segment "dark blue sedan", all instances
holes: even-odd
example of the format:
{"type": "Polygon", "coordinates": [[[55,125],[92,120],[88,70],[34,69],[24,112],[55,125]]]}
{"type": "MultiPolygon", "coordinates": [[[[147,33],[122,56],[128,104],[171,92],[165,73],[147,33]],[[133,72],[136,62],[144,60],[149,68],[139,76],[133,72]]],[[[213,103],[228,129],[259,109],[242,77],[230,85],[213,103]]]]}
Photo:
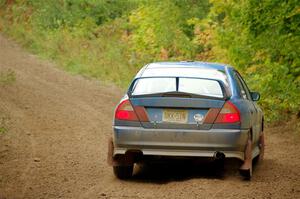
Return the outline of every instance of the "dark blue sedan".
{"type": "Polygon", "coordinates": [[[237,158],[243,161],[240,171],[242,175],[249,179],[252,174],[252,159],[263,156],[264,146],[263,127],[264,117],[261,109],[256,103],[260,97],[259,93],[250,91],[242,77],[233,67],[222,64],[199,62],[161,62],[145,65],[138,73],[133,80],[127,92],[116,107],[113,128],[113,137],[109,142],[109,162],[113,167],[115,175],[122,179],[132,177],[134,163],[157,157],[182,157],[187,158],[210,157],[216,159],[237,158]]]}

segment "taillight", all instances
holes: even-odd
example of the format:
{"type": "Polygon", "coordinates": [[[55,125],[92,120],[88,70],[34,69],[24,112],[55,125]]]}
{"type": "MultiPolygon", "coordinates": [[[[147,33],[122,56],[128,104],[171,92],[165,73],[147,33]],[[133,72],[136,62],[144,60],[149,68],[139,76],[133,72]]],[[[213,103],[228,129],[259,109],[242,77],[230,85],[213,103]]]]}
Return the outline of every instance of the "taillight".
{"type": "Polygon", "coordinates": [[[121,120],[134,121],[141,121],[141,122],[145,121],[149,121],[145,110],[144,107],[137,106],[133,108],[133,107],[128,99],[126,99],[120,103],[115,112],[115,119],[121,120]]]}
{"type": "Polygon", "coordinates": [[[217,118],[215,122],[216,123],[233,123],[240,122],[240,114],[238,109],[234,104],[229,101],[227,101],[224,105],[220,112],[219,113],[217,118]]]}
{"type": "Polygon", "coordinates": [[[138,121],[137,115],[136,115],[132,106],[129,100],[127,99],[126,99],[120,103],[116,110],[115,115],[115,119],[121,120],[125,120],[138,121]]]}

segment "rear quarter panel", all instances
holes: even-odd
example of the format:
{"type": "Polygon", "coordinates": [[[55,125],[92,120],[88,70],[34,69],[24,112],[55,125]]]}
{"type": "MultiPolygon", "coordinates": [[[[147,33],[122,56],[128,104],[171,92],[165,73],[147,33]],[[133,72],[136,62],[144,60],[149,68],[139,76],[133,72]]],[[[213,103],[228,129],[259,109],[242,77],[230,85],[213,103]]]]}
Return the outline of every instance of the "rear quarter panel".
{"type": "Polygon", "coordinates": [[[250,101],[242,99],[239,94],[238,88],[237,87],[237,83],[233,77],[233,70],[231,67],[227,67],[226,70],[226,72],[228,76],[228,80],[231,92],[231,96],[230,99],[236,106],[239,109],[241,118],[241,129],[250,129],[253,123],[250,113],[250,110],[249,110],[252,105],[250,101]]]}

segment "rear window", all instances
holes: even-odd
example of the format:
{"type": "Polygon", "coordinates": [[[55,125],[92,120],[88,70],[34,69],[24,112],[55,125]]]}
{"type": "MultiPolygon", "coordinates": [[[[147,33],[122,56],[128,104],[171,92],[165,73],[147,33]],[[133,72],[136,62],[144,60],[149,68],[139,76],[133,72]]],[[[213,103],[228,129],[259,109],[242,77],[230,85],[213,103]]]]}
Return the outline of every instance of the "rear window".
{"type": "Polygon", "coordinates": [[[161,93],[172,92],[176,91],[176,78],[143,78],[138,80],[137,80],[135,85],[133,89],[132,95],[144,95],[148,94],[161,93]]]}
{"type": "Polygon", "coordinates": [[[180,92],[193,94],[207,96],[212,97],[223,98],[223,94],[222,89],[218,81],[214,80],[182,77],[183,78],[178,78],[178,91],[176,85],[176,77],[166,77],[158,78],[154,78],[142,78],[137,80],[132,90],[132,95],[144,95],[160,93],[176,92],[180,92]]]}

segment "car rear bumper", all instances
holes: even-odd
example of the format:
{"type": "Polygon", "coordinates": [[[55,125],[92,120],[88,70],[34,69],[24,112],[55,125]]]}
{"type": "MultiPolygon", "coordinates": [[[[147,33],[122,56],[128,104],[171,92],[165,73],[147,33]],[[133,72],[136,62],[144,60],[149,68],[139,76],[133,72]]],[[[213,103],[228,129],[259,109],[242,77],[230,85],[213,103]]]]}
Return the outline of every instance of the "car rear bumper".
{"type": "Polygon", "coordinates": [[[120,154],[124,154],[128,151],[138,151],[143,153],[143,155],[171,156],[194,157],[213,157],[216,152],[223,152],[227,158],[236,158],[244,160],[244,152],[248,137],[248,130],[232,129],[221,129],[199,130],[171,129],[148,129],[140,127],[114,126],[114,155],[120,154]]]}

